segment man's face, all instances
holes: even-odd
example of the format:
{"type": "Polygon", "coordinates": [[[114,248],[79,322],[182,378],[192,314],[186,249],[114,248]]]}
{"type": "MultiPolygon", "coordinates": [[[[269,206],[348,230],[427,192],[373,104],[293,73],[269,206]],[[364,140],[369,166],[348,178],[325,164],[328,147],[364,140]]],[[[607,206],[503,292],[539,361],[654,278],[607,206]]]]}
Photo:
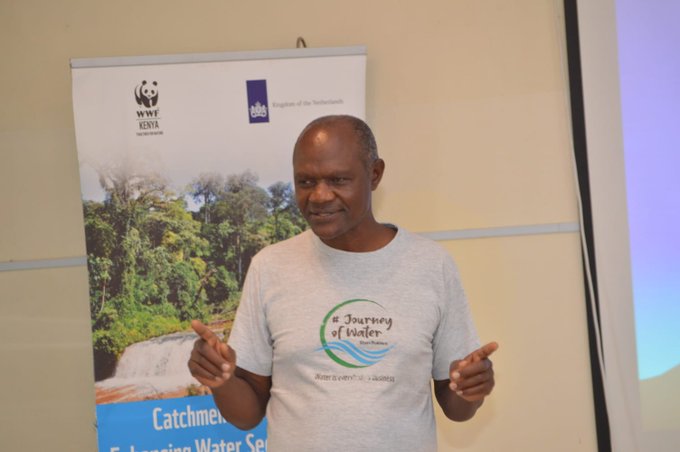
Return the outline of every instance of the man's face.
{"type": "Polygon", "coordinates": [[[302,138],[295,149],[293,160],[295,190],[298,207],[314,232],[318,236],[329,246],[340,249],[351,249],[353,242],[360,240],[368,225],[375,221],[371,209],[371,191],[376,188],[382,174],[381,167],[377,169],[375,164],[367,164],[364,150],[360,148],[355,133],[347,123],[337,122],[311,128],[302,138]]]}

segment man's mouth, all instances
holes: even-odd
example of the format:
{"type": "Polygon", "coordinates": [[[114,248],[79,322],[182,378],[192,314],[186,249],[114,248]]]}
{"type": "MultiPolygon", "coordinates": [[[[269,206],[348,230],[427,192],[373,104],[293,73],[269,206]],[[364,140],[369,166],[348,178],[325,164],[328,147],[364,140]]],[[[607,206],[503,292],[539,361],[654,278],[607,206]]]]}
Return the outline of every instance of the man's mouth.
{"type": "Polygon", "coordinates": [[[340,211],[310,211],[310,216],[318,218],[327,218],[332,216],[339,212],[340,211]]]}

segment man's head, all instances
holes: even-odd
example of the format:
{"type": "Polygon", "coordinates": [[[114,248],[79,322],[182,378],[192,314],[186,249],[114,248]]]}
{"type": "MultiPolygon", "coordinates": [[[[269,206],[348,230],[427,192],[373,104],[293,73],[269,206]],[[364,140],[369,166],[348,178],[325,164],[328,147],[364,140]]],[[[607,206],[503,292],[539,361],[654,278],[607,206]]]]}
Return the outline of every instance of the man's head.
{"type": "Polygon", "coordinates": [[[327,116],[314,120],[301,133],[295,145],[293,159],[295,189],[298,206],[314,232],[326,243],[335,248],[350,249],[370,238],[378,225],[373,216],[371,204],[371,192],[378,186],[384,170],[384,163],[378,156],[374,137],[369,127],[357,117],[344,116],[327,116]]]}
{"type": "Polygon", "coordinates": [[[363,154],[367,168],[374,162],[379,159],[375,137],[372,131],[366,122],[356,117],[349,115],[326,115],[318,118],[310,122],[303,130],[300,134],[294,148],[297,149],[300,141],[306,134],[309,130],[326,125],[341,124],[345,124],[351,128],[354,132],[358,147],[364,151],[363,154]]]}

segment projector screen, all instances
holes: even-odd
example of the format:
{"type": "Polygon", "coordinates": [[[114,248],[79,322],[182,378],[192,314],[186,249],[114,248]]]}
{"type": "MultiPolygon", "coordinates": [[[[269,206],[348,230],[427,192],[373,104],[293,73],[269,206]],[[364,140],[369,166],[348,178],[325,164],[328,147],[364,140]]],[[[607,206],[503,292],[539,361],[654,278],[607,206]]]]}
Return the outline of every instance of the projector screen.
{"type": "Polygon", "coordinates": [[[577,2],[586,134],[602,345],[605,371],[603,379],[613,451],[676,451],[680,442],[680,61],[677,50],[680,43],[680,2],[664,0],[610,0],[597,2],[583,0],[577,2]]]}

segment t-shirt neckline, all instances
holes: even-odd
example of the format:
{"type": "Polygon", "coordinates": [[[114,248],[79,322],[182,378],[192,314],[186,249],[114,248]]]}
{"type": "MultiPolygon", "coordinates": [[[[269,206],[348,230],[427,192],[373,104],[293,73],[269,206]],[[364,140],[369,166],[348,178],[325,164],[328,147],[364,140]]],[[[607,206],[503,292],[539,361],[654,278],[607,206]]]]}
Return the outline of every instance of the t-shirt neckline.
{"type": "Polygon", "coordinates": [[[389,223],[381,223],[384,225],[396,231],[395,236],[385,245],[377,250],[362,252],[347,251],[334,248],[326,244],[310,229],[308,231],[311,235],[316,248],[324,254],[332,256],[355,257],[367,257],[380,256],[389,253],[398,246],[401,241],[404,234],[404,230],[396,225],[389,223]]]}

